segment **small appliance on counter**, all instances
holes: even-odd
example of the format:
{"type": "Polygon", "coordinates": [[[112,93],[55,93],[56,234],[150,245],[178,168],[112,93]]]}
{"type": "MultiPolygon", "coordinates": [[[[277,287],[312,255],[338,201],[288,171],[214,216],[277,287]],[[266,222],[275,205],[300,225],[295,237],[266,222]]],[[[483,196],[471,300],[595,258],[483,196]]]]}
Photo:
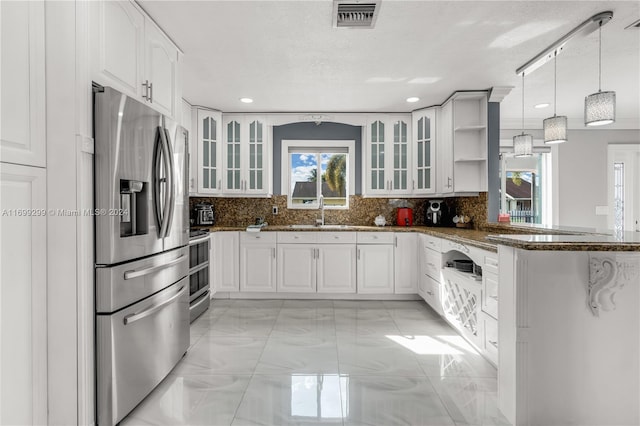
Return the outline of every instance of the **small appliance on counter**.
{"type": "Polygon", "coordinates": [[[425,226],[452,226],[451,220],[447,206],[444,203],[442,199],[428,200],[429,206],[426,210],[425,217],[425,226]]]}
{"type": "Polygon", "coordinates": [[[211,203],[204,202],[196,204],[193,213],[194,224],[198,226],[209,225],[213,225],[215,222],[215,218],[213,210],[213,207],[211,203]]]}
{"type": "Polygon", "coordinates": [[[413,226],[413,209],[406,207],[401,207],[397,209],[397,213],[396,224],[399,226],[413,226]]]}

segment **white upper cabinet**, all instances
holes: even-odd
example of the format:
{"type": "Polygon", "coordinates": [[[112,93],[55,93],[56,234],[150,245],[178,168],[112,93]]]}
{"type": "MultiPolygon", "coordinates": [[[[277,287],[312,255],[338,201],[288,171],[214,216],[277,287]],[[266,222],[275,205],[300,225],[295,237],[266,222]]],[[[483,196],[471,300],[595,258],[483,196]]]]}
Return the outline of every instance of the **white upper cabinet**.
{"type": "Polygon", "coordinates": [[[436,148],[437,170],[436,192],[440,194],[448,194],[454,192],[453,178],[454,180],[453,171],[453,101],[448,101],[438,110],[437,119],[437,124],[436,128],[437,132],[436,148]]]}
{"type": "Polygon", "coordinates": [[[435,153],[435,138],[436,134],[435,117],[435,108],[426,108],[412,112],[413,124],[413,146],[415,154],[414,167],[414,178],[415,182],[412,193],[416,195],[423,194],[435,193],[435,169],[434,165],[435,153]]]}
{"type": "Polygon", "coordinates": [[[223,151],[224,175],[222,180],[223,193],[253,196],[259,196],[270,195],[270,181],[269,177],[270,147],[266,122],[264,116],[250,115],[230,115],[224,117],[223,134],[223,151]]]}
{"type": "Polygon", "coordinates": [[[373,115],[367,121],[367,126],[364,159],[365,157],[364,178],[365,182],[364,195],[375,196],[389,196],[406,195],[412,193],[411,157],[412,153],[410,144],[411,134],[411,121],[409,115],[373,115]]]}
{"type": "Polygon", "coordinates": [[[44,2],[39,1],[21,2],[8,2],[0,2],[1,29],[1,80],[2,94],[0,124],[0,160],[4,162],[44,167],[46,162],[45,153],[45,73],[44,2]]]}
{"type": "Polygon", "coordinates": [[[149,87],[146,95],[147,101],[153,104],[157,110],[171,117],[175,117],[177,108],[177,100],[176,95],[178,91],[178,66],[179,54],[177,49],[155,25],[148,19],[145,24],[145,64],[144,87],[149,87]]]}
{"type": "Polygon", "coordinates": [[[196,163],[197,165],[194,177],[197,185],[197,192],[200,194],[220,194],[222,186],[222,142],[221,138],[222,130],[222,113],[209,110],[197,109],[197,135],[195,139],[197,145],[196,156],[197,158],[196,163]]]}
{"type": "Polygon", "coordinates": [[[128,1],[104,1],[91,2],[91,42],[93,55],[92,60],[92,77],[97,83],[117,89],[130,96],[147,103],[160,112],[171,117],[176,117],[181,93],[179,62],[180,52],[135,3],[128,1]]]}

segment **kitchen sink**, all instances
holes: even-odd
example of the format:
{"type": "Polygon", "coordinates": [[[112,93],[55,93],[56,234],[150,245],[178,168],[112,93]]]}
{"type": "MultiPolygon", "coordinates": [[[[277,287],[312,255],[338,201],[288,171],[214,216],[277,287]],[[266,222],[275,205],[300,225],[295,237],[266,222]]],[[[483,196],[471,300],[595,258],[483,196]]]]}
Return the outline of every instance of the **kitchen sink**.
{"type": "Polygon", "coordinates": [[[294,229],[347,229],[352,227],[350,225],[336,224],[315,225],[309,224],[292,224],[294,225],[290,225],[287,227],[294,229]]]}

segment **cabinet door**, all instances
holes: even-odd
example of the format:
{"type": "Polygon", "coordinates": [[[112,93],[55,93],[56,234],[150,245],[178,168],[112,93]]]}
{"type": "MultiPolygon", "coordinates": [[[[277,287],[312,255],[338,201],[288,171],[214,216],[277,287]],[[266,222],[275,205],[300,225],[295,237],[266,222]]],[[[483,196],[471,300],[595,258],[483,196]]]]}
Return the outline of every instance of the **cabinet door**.
{"type": "Polygon", "coordinates": [[[279,244],[278,249],[277,292],[316,292],[316,264],[317,250],[314,245],[300,244],[279,244]]]}
{"type": "Polygon", "coordinates": [[[414,165],[415,175],[415,185],[414,194],[424,194],[433,193],[435,189],[434,169],[435,149],[434,143],[435,129],[435,116],[434,109],[426,109],[414,112],[413,117],[414,148],[415,156],[414,165]]]}
{"type": "Polygon", "coordinates": [[[217,232],[212,235],[214,242],[214,248],[212,260],[214,277],[213,286],[216,291],[229,292],[239,292],[239,232],[217,232]]]}
{"type": "Polygon", "coordinates": [[[395,233],[395,253],[394,257],[395,261],[395,285],[394,290],[395,294],[415,294],[418,289],[417,285],[418,263],[418,248],[417,235],[413,233],[395,233]]]}
{"type": "Polygon", "coordinates": [[[0,228],[2,237],[0,242],[0,345],[2,352],[0,363],[3,391],[0,395],[0,424],[47,424],[47,326],[46,309],[47,293],[46,270],[47,263],[46,254],[46,190],[45,169],[0,163],[0,228]]]}
{"type": "Polygon", "coordinates": [[[317,269],[317,293],[356,293],[356,248],[355,244],[328,244],[319,246],[318,250],[317,269]]]}
{"type": "Polygon", "coordinates": [[[145,16],[131,1],[103,1],[92,3],[92,43],[94,56],[92,57],[93,79],[100,84],[111,86],[135,98],[141,98],[143,94],[144,42],[145,16]]]}
{"type": "Polygon", "coordinates": [[[386,195],[390,189],[390,182],[389,177],[386,173],[386,138],[384,117],[375,118],[368,124],[367,129],[366,170],[366,174],[365,178],[367,195],[386,195]]]}
{"type": "Polygon", "coordinates": [[[252,243],[243,243],[241,247],[240,264],[240,290],[244,292],[276,292],[276,248],[275,244],[252,243]]]}
{"type": "Polygon", "coordinates": [[[388,139],[391,146],[392,157],[389,159],[391,163],[389,167],[391,174],[390,178],[391,180],[391,191],[394,195],[407,194],[411,192],[413,184],[411,177],[410,162],[411,152],[409,144],[410,137],[409,133],[410,127],[407,119],[397,119],[390,122],[390,128],[393,132],[392,137],[388,139]]]}
{"type": "Polygon", "coordinates": [[[267,149],[266,128],[264,119],[250,117],[248,120],[248,156],[245,168],[243,187],[246,193],[262,194],[267,192],[267,181],[268,177],[267,162],[267,149]]]}
{"type": "Polygon", "coordinates": [[[222,181],[221,162],[221,153],[222,149],[220,137],[221,129],[221,113],[212,111],[199,109],[197,112],[198,132],[197,141],[198,146],[197,153],[197,177],[198,193],[203,194],[209,194],[220,193],[222,181]]]}
{"type": "Polygon", "coordinates": [[[437,145],[436,152],[438,168],[437,173],[437,193],[452,193],[454,188],[453,163],[453,103],[450,101],[440,108],[437,121],[437,133],[438,137],[436,143],[437,145]]]}
{"type": "Polygon", "coordinates": [[[1,58],[0,63],[1,69],[0,73],[2,92],[0,125],[0,159],[6,162],[45,167],[45,152],[45,75],[44,2],[39,1],[25,2],[4,2],[0,3],[1,58]]]}
{"type": "Polygon", "coordinates": [[[196,122],[196,127],[193,126],[192,119],[192,109],[190,104],[183,99],[181,102],[182,113],[181,114],[182,119],[181,124],[188,132],[189,162],[188,168],[189,178],[189,195],[196,195],[198,186],[197,187],[198,160],[199,156],[197,151],[199,147],[199,134],[196,122]]]}
{"type": "Polygon", "coordinates": [[[178,51],[169,41],[159,29],[147,18],[145,26],[145,69],[144,76],[145,84],[149,84],[148,90],[143,94],[154,108],[163,113],[171,117],[175,117],[176,107],[177,76],[178,58],[178,51]]]}
{"type": "Polygon", "coordinates": [[[225,118],[224,135],[224,160],[225,164],[224,189],[224,193],[240,193],[243,189],[241,175],[241,145],[242,127],[240,118],[225,118]]]}
{"type": "Polygon", "coordinates": [[[394,290],[394,246],[391,244],[371,245],[357,245],[357,293],[364,294],[393,294],[394,290]]]}

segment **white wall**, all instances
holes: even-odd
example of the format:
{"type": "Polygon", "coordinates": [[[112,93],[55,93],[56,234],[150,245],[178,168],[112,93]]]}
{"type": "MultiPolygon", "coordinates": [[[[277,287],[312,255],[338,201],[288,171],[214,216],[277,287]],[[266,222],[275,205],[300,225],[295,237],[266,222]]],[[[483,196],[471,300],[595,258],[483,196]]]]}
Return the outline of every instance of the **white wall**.
{"type": "MultiPolygon", "coordinates": [[[[607,216],[599,216],[595,214],[596,206],[607,206],[607,145],[611,143],[640,143],[640,130],[610,130],[604,129],[570,129],[568,134],[569,142],[553,147],[553,154],[556,158],[553,171],[556,182],[557,194],[553,194],[555,202],[554,211],[554,225],[602,229],[607,229],[607,216]]],[[[510,139],[521,130],[501,130],[501,140],[510,139]]],[[[533,134],[535,139],[542,139],[542,130],[534,130],[526,132],[533,134]]],[[[636,188],[636,192],[640,192],[640,188],[636,188]]]]}

